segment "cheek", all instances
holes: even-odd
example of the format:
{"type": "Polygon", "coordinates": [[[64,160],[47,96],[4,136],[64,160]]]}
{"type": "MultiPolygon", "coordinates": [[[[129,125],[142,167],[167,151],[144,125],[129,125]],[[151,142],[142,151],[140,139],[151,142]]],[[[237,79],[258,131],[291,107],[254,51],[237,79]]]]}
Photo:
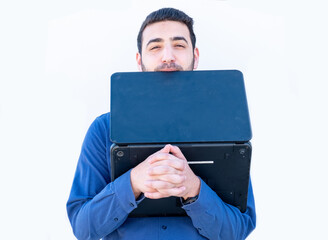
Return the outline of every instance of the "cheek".
{"type": "Polygon", "coordinates": [[[193,55],[191,54],[182,53],[184,54],[180,54],[179,57],[180,64],[181,64],[185,66],[189,66],[193,60],[193,55]]]}
{"type": "Polygon", "coordinates": [[[142,60],[144,64],[154,65],[155,64],[159,61],[160,61],[161,58],[160,58],[159,54],[155,54],[155,53],[153,54],[148,54],[143,57],[142,60]]]}
{"type": "Polygon", "coordinates": [[[147,66],[145,67],[152,65],[150,64],[154,61],[150,60],[152,59],[148,57],[144,58],[142,60],[143,65],[147,66]]]}
{"type": "Polygon", "coordinates": [[[146,55],[148,56],[144,56],[141,60],[142,66],[143,64],[142,68],[143,66],[143,71],[153,71],[158,64],[156,60],[157,59],[152,56],[146,55]]]}

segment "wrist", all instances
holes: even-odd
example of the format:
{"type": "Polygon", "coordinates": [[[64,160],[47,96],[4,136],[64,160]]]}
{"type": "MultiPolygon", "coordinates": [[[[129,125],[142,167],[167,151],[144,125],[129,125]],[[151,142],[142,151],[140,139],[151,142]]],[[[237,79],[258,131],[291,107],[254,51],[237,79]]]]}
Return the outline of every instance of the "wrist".
{"type": "Polygon", "coordinates": [[[200,187],[201,183],[199,178],[195,175],[194,181],[193,182],[192,187],[188,193],[182,197],[184,198],[182,199],[187,200],[189,198],[199,197],[198,196],[200,191],[200,187]]]}
{"type": "Polygon", "coordinates": [[[139,190],[138,189],[136,185],[135,186],[136,180],[135,180],[136,178],[134,168],[130,171],[130,181],[132,190],[136,200],[141,194],[141,191],[139,190]]]}

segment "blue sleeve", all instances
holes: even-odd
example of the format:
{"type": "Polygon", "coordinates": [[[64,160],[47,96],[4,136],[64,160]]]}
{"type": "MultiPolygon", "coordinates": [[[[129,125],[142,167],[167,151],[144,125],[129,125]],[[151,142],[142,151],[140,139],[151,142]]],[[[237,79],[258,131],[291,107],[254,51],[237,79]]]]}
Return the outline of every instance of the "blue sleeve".
{"type": "Polygon", "coordinates": [[[239,209],[231,205],[224,203],[210,187],[205,182],[201,180],[201,187],[198,199],[193,203],[182,206],[190,217],[194,226],[198,231],[202,235],[209,239],[229,239],[233,240],[245,239],[252,231],[255,227],[256,223],[256,219],[255,206],[251,182],[249,184],[247,206],[245,213],[241,213],[239,209]]]}
{"type": "Polygon", "coordinates": [[[138,206],[137,205],[130,183],[130,171],[117,178],[114,182],[110,182],[110,172],[109,149],[110,143],[108,137],[108,124],[104,121],[104,117],[99,117],[93,122],[88,131],[83,144],[76,171],[70,195],[67,204],[67,213],[75,235],[79,239],[99,239],[107,235],[119,227],[126,219],[129,213],[138,206]]]}

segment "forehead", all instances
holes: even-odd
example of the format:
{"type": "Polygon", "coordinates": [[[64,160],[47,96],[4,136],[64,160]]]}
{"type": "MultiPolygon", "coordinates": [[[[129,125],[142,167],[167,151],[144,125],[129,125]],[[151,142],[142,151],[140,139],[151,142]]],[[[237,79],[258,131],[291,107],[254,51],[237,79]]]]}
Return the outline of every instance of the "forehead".
{"type": "Polygon", "coordinates": [[[163,39],[165,41],[177,36],[185,37],[185,38],[188,42],[190,45],[190,35],[188,27],[183,23],[176,21],[162,21],[160,22],[152,23],[145,28],[142,35],[143,45],[152,39],[159,38],[163,39]]]}

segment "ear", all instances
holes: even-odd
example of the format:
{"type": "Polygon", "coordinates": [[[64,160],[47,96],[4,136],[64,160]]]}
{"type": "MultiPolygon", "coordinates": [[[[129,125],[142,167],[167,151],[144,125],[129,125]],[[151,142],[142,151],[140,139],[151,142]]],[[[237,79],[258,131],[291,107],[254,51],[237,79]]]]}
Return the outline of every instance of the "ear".
{"type": "Polygon", "coordinates": [[[141,63],[142,65],[141,59],[141,55],[138,51],[136,54],[136,60],[139,72],[140,71],[142,71],[142,68],[141,63]]]}
{"type": "Polygon", "coordinates": [[[195,47],[194,52],[194,69],[197,69],[199,61],[199,51],[197,47],[195,47]]]}

